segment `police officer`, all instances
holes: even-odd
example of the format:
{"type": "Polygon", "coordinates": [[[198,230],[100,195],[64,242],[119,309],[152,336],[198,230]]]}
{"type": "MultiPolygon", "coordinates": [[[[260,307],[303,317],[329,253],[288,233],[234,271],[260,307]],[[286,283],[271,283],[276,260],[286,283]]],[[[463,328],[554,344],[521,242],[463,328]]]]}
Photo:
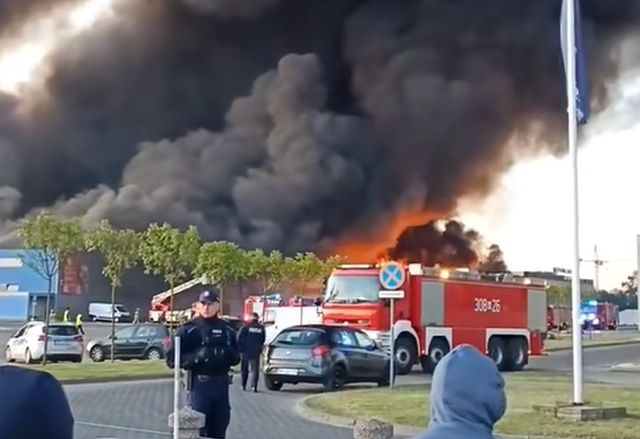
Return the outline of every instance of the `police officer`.
{"type": "Polygon", "coordinates": [[[265,329],[263,325],[259,323],[259,315],[256,313],[252,313],[252,320],[241,328],[238,337],[238,344],[242,357],[241,368],[242,388],[246,391],[249,372],[251,369],[252,377],[252,385],[254,392],[257,392],[259,375],[260,361],[260,357],[265,341],[265,329]]]}
{"type": "MultiPolygon", "coordinates": [[[[220,302],[218,297],[214,292],[205,291],[200,294],[197,306],[198,310],[198,316],[181,327],[176,335],[181,337],[181,367],[189,372],[189,387],[192,408],[206,415],[205,427],[200,432],[201,437],[224,439],[230,420],[229,386],[230,382],[229,373],[231,367],[236,365],[241,361],[234,332],[218,315],[220,308],[220,302]]],[[[174,349],[172,345],[167,354],[167,364],[173,369],[174,349]]]]}

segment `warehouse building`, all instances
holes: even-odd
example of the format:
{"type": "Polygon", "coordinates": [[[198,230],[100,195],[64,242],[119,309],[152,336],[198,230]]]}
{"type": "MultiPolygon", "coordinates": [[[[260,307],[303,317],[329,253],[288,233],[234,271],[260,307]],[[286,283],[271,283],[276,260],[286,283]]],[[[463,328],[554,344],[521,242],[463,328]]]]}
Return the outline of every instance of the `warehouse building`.
{"type": "MultiPolygon", "coordinates": [[[[5,249],[0,251],[0,321],[24,321],[33,317],[38,318],[44,317],[45,313],[48,288],[48,281],[33,269],[30,262],[35,260],[35,252],[21,249],[5,249]]],[[[58,294],[58,278],[57,273],[53,278],[51,304],[55,306],[58,294]]]]}

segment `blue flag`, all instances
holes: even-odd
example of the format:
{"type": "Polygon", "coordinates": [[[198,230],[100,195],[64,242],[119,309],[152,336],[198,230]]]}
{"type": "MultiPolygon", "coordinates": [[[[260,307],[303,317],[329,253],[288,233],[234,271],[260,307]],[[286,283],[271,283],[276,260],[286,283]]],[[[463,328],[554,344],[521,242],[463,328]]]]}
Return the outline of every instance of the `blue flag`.
{"type": "Polygon", "coordinates": [[[577,119],[580,124],[586,124],[590,114],[590,100],[586,64],[583,43],[580,4],[580,0],[563,0],[561,15],[561,27],[560,31],[562,52],[566,72],[567,56],[575,56],[576,74],[575,82],[576,90],[576,103],[577,119]],[[567,47],[567,10],[569,1],[573,1],[575,5],[574,9],[575,13],[575,49],[570,54],[567,47]]]}

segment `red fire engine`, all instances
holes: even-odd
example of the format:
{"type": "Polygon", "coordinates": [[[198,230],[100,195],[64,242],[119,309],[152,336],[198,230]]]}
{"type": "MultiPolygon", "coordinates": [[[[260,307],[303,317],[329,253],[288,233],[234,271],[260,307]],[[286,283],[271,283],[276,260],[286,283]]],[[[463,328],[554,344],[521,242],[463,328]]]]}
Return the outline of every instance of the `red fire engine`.
{"type": "Polygon", "coordinates": [[[547,310],[547,326],[548,330],[566,330],[570,328],[572,320],[572,311],[570,305],[548,305],[547,310]]]}
{"type": "MultiPolygon", "coordinates": [[[[466,270],[443,270],[423,267],[419,264],[411,264],[405,269],[406,279],[403,285],[404,298],[396,300],[394,307],[394,349],[399,374],[407,374],[418,361],[425,372],[431,372],[442,357],[454,347],[461,344],[471,344],[493,358],[501,370],[521,370],[528,362],[529,356],[544,355],[543,339],[547,330],[545,285],[525,278],[518,278],[510,274],[485,276],[466,270]]],[[[386,349],[390,348],[390,310],[388,301],[379,299],[380,286],[377,265],[341,265],[327,280],[323,311],[325,324],[345,324],[362,329],[386,349]]]]}
{"type": "Polygon", "coordinates": [[[286,300],[279,294],[274,294],[270,295],[250,296],[245,299],[244,306],[244,320],[249,321],[253,313],[257,313],[263,323],[270,323],[275,321],[275,309],[282,307],[309,307],[318,306],[318,299],[310,297],[294,296],[286,300]]]}

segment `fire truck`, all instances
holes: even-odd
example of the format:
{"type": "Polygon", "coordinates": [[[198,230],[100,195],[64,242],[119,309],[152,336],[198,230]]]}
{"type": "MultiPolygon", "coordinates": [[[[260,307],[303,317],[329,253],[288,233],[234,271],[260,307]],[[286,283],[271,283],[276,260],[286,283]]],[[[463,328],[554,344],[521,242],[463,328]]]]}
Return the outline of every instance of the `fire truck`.
{"type": "Polygon", "coordinates": [[[615,304],[604,302],[599,302],[596,300],[583,301],[581,308],[581,324],[586,330],[590,325],[592,329],[601,330],[615,330],[619,325],[619,307],[615,304]]]}
{"type": "Polygon", "coordinates": [[[572,317],[572,311],[570,305],[548,305],[547,312],[547,326],[548,330],[558,330],[563,331],[568,329],[571,327],[572,317]]]}
{"type": "MultiPolygon", "coordinates": [[[[487,276],[468,270],[450,270],[424,267],[419,264],[410,264],[405,267],[404,297],[394,302],[394,352],[399,375],[408,373],[419,362],[425,372],[431,373],[442,357],[458,344],[471,344],[494,359],[500,370],[521,370],[527,365],[530,356],[544,355],[544,340],[547,329],[546,284],[507,273],[487,276]]],[[[364,330],[384,348],[390,349],[390,304],[388,299],[379,299],[379,267],[373,264],[341,266],[331,274],[326,283],[323,311],[324,324],[348,325],[364,330]]]]}
{"type": "Polygon", "coordinates": [[[263,323],[271,323],[275,321],[277,309],[284,307],[295,307],[299,309],[301,307],[312,307],[320,305],[317,298],[298,296],[293,296],[286,301],[281,294],[271,294],[267,295],[262,295],[250,296],[245,299],[244,306],[244,321],[250,320],[253,313],[257,313],[263,323]]]}
{"type": "MultiPolygon", "coordinates": [[[[170,306],[171,290],[169,289],[153,296],[151,302],[151,308],[149,312],[149,321],[158,323],[163,322],[170,323],[168,322],[178,323],[182,321],[189,320],[192,316],[193,311],[190,306],[181,309],[171,310],[170,306]]],[[[194,278],[194,279],[174,287],[173,293],[174,297],[174,306],[178,309],[180,304],[175,304],[176,298],[179,294],[196,286],[206,284],[205,278],[194,278]]]]}

